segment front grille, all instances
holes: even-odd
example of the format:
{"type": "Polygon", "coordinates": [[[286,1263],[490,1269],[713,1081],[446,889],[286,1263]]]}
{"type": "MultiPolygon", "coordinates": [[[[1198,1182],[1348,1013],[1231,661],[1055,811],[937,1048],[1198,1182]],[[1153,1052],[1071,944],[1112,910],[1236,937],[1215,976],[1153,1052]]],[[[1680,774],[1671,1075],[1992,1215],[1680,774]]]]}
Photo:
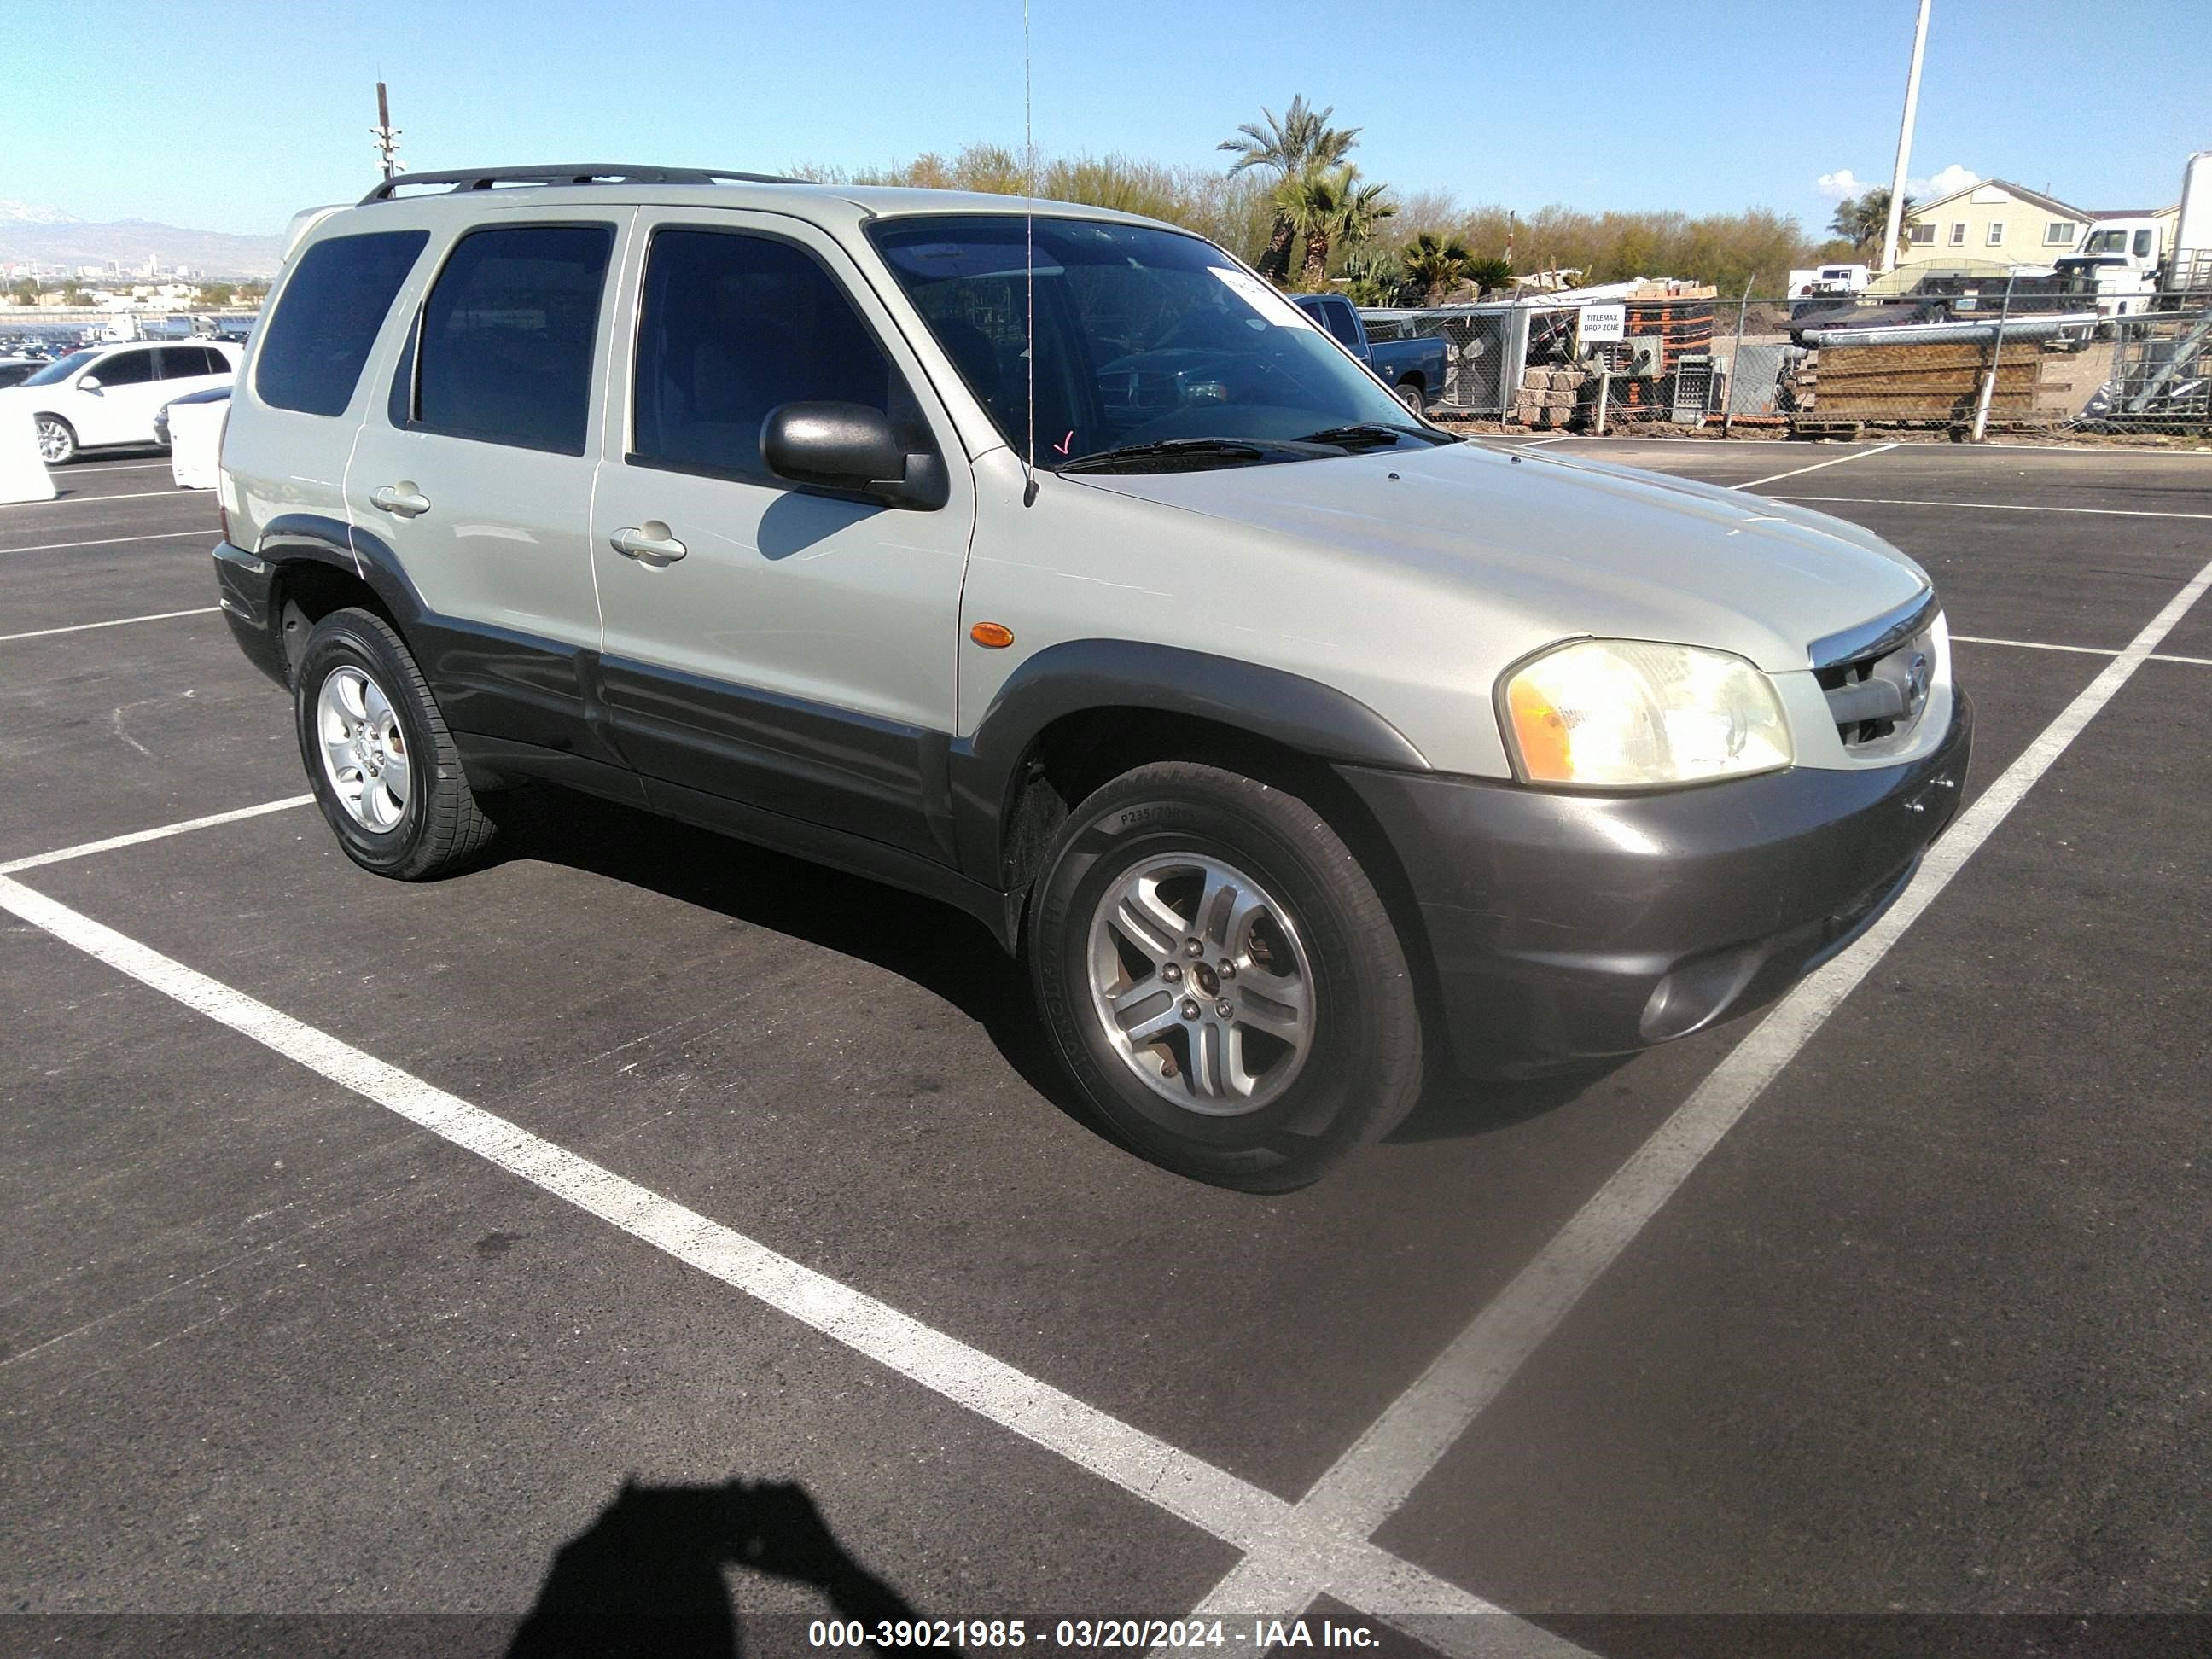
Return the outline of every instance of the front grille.
{"type": "Polygon", "coordinates": [[[1815,678],[1824,691],[1839,738],[1848,750],[1881,743],[1911,729],[1927,704],[1936,659],[1932,628],[1898,645],[1816,668],[1815,678]]]}

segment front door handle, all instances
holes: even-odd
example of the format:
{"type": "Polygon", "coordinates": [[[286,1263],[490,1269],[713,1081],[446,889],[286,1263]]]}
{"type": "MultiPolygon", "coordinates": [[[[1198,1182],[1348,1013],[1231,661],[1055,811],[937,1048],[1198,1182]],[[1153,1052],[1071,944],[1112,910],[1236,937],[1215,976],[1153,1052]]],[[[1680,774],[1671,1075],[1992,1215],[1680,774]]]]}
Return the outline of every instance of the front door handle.
{"type": "Polygon", "coordinates": [[[647,520],[643,526],[618,528],[610,536],[610,544],[622,555],[652,564],[665,564],[684,558],[688,550],[684,544],[672,538],[668,525],[658,520],[647,520]]]}
{"type": "Polygon", "coordinates": [[[398,483],[378,487],[372,491],[369,498],[372,505],[380,510],[406,518],[417,516],[428,511],[431,504],[428,498],[420,494],[413,481],[403,481],[398,483]]]}

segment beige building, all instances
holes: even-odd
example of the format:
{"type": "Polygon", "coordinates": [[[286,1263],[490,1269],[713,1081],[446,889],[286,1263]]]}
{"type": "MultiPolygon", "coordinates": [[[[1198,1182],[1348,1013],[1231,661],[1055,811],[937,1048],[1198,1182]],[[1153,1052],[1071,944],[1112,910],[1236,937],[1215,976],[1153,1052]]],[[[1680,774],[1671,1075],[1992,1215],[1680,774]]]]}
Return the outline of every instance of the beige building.
{"type": "Polygon", "coordinates": [[[1925,204],[1915,204],[1901,231],[1897,269],[2002,270],[2018,265],[2045,265],[2076,246],[2087,224],[2097,216],[2038,191],[1998,179],[1990,179],[1925,204]]]}

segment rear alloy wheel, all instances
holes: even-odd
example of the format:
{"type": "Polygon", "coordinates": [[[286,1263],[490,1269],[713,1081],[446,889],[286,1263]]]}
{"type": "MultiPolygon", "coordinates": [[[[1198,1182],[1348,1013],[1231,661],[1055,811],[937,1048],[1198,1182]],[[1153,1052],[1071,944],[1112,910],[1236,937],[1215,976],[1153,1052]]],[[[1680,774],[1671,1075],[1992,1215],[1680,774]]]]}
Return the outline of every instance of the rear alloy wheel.
{"type": "Polygon", "coordinates": [[[40,414],[35,421],[38,451],[43,462],[51,465],[65,464],[75,459],[78,447],[75,433],[67,421],[57,416],[40,414]]]}
{"type": "Polygon", "coordinates": [[[1423,1078],[1422,1030],[1406,957],[1388,909],[1341,838],[1308,804],[1286,792],[1214,767],[1176,763],[1142,766],[1111,781],[1074,808],[1047,857],[1030,907],[1028,953],[1040,1006],[1072,1076],[1121,1139],[1155,1163],[1199,1180],[1260,1193],[1310,1184],[1351,1151],[1394,1127],[1416,1101],[1423,1078]]]}
{"type": "Polygon", "coordinates": [[[301,653],[295,679],[295,722],[301,754],[319,805],[349,858],[377,873],[410,881],[434,878],[460,867],[490,840],[495,828],[477,805],[441,715],[405,644],[384,619],[360,609],[333,611],[315,625],[301,653]]]}
{"type": "Polygon", "coordinates": [[[1396,396],[1416,417],[1425,416],[1426,402],[1422,386],[1416,380],[1401,383],[1395,389],[1396,396]]]}

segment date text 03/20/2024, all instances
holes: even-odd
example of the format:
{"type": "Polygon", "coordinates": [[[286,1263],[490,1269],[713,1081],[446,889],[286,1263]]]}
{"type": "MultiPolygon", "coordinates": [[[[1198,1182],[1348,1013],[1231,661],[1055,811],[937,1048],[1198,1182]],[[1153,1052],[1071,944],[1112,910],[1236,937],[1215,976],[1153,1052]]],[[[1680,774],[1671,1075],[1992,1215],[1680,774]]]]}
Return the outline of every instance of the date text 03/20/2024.
{"type": "Polygon", "coordinates": [[[1326,1620],[1061,1620],[1051,1622],[1018,1619],[892,1621],[813,1620],[808,1626],[808,1645],[818,1649],[1018,1649],[1033,1645],[1066,1650],[1111,1649],[1146,1652],[1156,1649],[1297,1648],[1369,1649],[1377,1645],[1376,1636],[1368,1626],[1326,1620]]]}

